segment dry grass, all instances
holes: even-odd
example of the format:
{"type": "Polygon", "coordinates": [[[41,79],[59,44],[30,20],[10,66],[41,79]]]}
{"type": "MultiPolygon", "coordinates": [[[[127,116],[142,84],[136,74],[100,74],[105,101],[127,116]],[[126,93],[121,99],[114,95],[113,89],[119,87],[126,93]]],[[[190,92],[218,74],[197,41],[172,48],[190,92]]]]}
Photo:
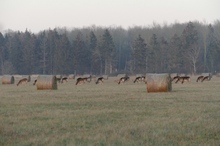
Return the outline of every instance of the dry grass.
{"type": "Polygon", "coordinates": [[[58,90],[40,91],[30,83],[22,86],[10,85],[0,85],[0,145],[108,145],[168,145],[219,145],[220,143],[220,84],[220,78],[213,77],[212,81],[200,83],[196,83],[196,76],[190,83],[176,84],[172,84],[172,92],[164,93],[147,93],[145,83],[133,83],[132,81],[119,85],[114,82],[115,78],[110,78],[103,83],[97,85],[93,82],[77,86],[75,84],[75,80],[70,80],[64,84],[58,84],[58,90]]]}

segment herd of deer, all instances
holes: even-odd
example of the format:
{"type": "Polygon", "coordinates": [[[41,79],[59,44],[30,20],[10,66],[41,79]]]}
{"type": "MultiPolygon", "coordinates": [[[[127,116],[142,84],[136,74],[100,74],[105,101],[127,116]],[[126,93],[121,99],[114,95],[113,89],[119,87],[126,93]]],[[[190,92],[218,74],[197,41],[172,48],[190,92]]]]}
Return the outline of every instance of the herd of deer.
{"type": "MultiPolygon", "coordinates": [[[[185,82],[190,82],[190,77],[188,76],[178,76],[178,75],[174,77],[173,76],[172,81],[174,81],[176,83],[181,82],[183,84],[185,82]]],[[[201,82],[205,81],[209,81],[211,78],[211,76],[199,76],[196,81],[197,82],[201,81],[201,82]]]]}
{"type": "MultiPolygon", "coordinates": [[[[178,75],[172,78],[172,82],[178,83],[179,82],[183,84],[185,82],[190,82],[190,77],[188,76],[178,76],[178,75]]],[[[86,82],[91,82],[92,78],[91,74],[90,76],[86,77],[81,77],[77,78],[75,85],[84,84],[86,82]]],[[[119,80],[115,80],[116,83],[119,84],[123,83],[129,80],[130,78],[130,77],[126,75],[127,76],[120,77],[119,80]]],[[[209,76],[199,76],[196,81],[197,82],[209,81],[212,78],[209,76]]],[[[133,83],[144,82],[145,82],[146,85],[145,76],[137,76],[133,81],[133,83]]],[[[17,83],[17,87],[18,86],[22,84],[27,84],[27,82],[29,82],[27,78],[23,78],[17,83]]],[[[104,77],[98,77],[95,83],[95,84],[104,83],[104,77]]],[[[57,78],[57,81],[61,83],[67,82],[68,78],[66,77],[62,77],[64,78],[57,78]]],[[[35,79],[33,84],[34,86],[37,82],[37,79],[36,81],[35,79]]]]}

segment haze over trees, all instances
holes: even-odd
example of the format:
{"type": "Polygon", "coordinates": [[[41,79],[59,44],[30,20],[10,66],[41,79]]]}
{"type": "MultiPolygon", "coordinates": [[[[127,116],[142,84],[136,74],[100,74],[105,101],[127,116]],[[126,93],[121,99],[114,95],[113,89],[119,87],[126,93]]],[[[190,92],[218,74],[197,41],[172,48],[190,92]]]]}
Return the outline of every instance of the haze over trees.
{"type": "Polygon", "coordinates": [[[120,73],[136,74],[143,73],[186,73],[195,74],[205,72],[209,72],[213,73],[220,72],[220,21],[218,20],[211,24],[206,24],[199,22],[178,23],[161,26],[157,24],[147,27],[141,27],[137,26],[126,29],[119,27],[102,27],[94,26],[82,28],[74,28],[70,30],[65,28],[47,29],[35,34],[27,30],[25,32],[15,31],[8,31],[4,33],[0,33],[0,74],[87,74],[95,74],[100,75],[104,74],[113,75],[120,73]]]}

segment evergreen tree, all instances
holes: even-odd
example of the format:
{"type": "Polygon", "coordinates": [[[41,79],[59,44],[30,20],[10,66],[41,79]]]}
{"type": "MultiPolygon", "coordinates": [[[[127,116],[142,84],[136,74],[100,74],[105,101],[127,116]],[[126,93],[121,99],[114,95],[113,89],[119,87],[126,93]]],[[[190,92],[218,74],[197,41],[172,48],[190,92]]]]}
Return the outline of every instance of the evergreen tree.
{"type": "Polygon", "coordinates": [[[1,32],[0,33],[0,67],[1,65],[0,70],[1,74],[5,73],[4,72],[4,57],[5,43],[5,39],[1,32]]]}
{"type": "Polygon", "coordinates": [[[49,52],[48,37],[47,38],[46,33],[45,31],[43,32],[39,35],[39,50],[36,54],[39,59],[39,64],[38,64],[40,69],[40,73],[45,74],[49,74],[49,52]]]}
{"type": "Polygon", "coordinates": [[[77,74],[82,74],[89,73],[89,69],[86,67],[87,63],[88,52],[86,52],[85,42],[84,42],[82,38],[83,38],[82,34],[80,31],[77,35],[76,39],[74,41],[73,56],[74,60],[72,61],[74,61],[73,65],[74,63],[74,68],[77,74]]]}
{"type": "Polygon", "coordinates": [[[101,53],[103,58],[104,58],[104,72],[105,74],[109,74],[109,73],[111,74],[116,67],[117,60],[116,59],[116,49],[111,35],[108,30],[109,29],[106,29],[102,37],[103,42],[102,47],[101,53]]]}
{"type": "Polygon", "coordinates": [[[216,37],[216,35],[214,29],[211,24],[208,26],[208,30],[207,47],[207,59],[208,65],[207,67],[209,72],[210,72],[214,73],[217,69],[217,65],[219,64],[220,48],[220,44],[216,37]]]}
{"type": "Polygon", "coordinates": [[[96,72],[95,68],[94,67],[95,63],[97,59],[96,55],[97,57],[98,54],[96,53],[98,53],[96,49],[97,45],[97,39],[93,31],[91,31],[90,34],[89,49],[90,58],[91,66],[91,72],[96,72]]]}
{"type": "Polygon", "coordinates": [[[23,65],[22,67],[23,62],[22,58],[23,56],[21,46],[20,37],[21,33],[19,32],[16,32],[8,34],[6,42],[6,46],[8,50],[9,53],[8,60],[7,64],[4,65],[4,69],[6,73],[13,74],[17,73],[18,74],[22,73],[23,65]],[[7,68],[7,72],[6,70],[7,68]]]}
{"type": "Polygon", "coordinates": [[[182,47],[182,45],[181,38],[176,34],[174,34],[170,41],[169,46],[168,62],[169,66],[168,64],[168,69],[170,72],[177,73],[181,72],[183,69],[182,70],[183,62],[183,55],[182,57],[183,52],[181,51],[182,47]]]}
{"type": "Polygon", "coordinates": [[[132,56],[133,62],[133,67],[132,67],[134,72],[136,73],[140,73],[145,74],[146,72],[146,64],[147,66],[146,58],[147,44],[145,43],[143,38],[139,35],[134,41],[132,48],[133,48],[132,56]]]}
{"type": "Polygon", "coordinates": [[[102,75],[103,73],[103,65],[104,59],[101,53],[102,49],[102,40],[101,35],[98,40],[97,38],[97,44],[95,49],[92,53],[92,61],[93,71],[95,74],[99,74],[102,75]]]}
{"type": "Polygon", "coordinates": [[[48,43],[49,55],[48,53],[49,57],[49,63],[48,61],[49,67],[49,74],[54,74],[55,72],[54,68],[55,69],[57,67],[54,67],[58,65],[56,63],[55,65],[56,55],[58,54],[55,54],[55,50],[59,49],[58,48],[59,38],[58,31],[57,33],[56,29],[52,30],[49,30],[48,33],[48,43]]]}
{"type": "Polygon", "coordinates": [[[32,74],[35,66],[34,65],[35,61],[35,57],[34,52],[36,46],[35,42],[35,38],[33,34],[32,34],[26,30],[25,33],[21,33],[20,39],[22,48],[22,65],[23,69],[22,67],[22,72],[19,73],[24,74],[32,74]]]}
{"type": "Polygon", "coordinates": [[[70,70],[69,65],[72,65],[70,64],[69,63],[69,58],[70,58],[69,54],[70,50],[70,44],[68,39],[65,33],[61,35],[59,35],[59,39],[56,40],[56,47],[57,45],[54,56],[55,59],[54,64],[55,62],[54,70],[56,74],[66,74],[70,72],[70,70]]]}
{"type": "Polygon", "coordinates": [[[159,54],[160,54],[159,52],[160,48],[159,43],[157,39],[157,35],[155,34],[153,34],[151,38],[150,43],[149,51],[147,52],[148,56],[147,55],[148,61],[148,67],[149,65],[148,69],[149,68],[148,70],[149,72],[158,73],[159,69],[159,56],[160,58],[159,54]]]}
{"type": "Polygon", "coordinates": [[[182,46],[184,50],[183,53],[184,57],[185,57],[183,61],[185,66],[185,72],[189,72],[190,71],[195,74],[197,69],[196,70],[196,65],[198,57],[200,52],[200,48],[198,44],[198,33],[196,29],[195,28],[194,24],[191,22],[189,22],[184,30],[182,34],[182,46]]]}
{"type": "Polygon", "coordinates": [[[159,59],[159,72],[166,73],[164,72],[169,72],[168,67],[168,63],[169,49],[168,50],[169,45],[167,41],[163,36],[160,41],[160,47],[159,56],[161,56],[157,59],[159,59]]]}

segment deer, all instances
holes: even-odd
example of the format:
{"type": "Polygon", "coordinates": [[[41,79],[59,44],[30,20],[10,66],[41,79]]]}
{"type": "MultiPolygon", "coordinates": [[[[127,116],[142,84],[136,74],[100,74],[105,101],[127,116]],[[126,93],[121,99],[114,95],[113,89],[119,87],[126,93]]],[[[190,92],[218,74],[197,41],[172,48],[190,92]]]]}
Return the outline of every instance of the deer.
{"type": "Polygon", "coordinates": [[[210,80],[210,76],[205,76],[201,81],[201,82],[205,81],[209,81],[210,80]]]}
{"type": "Polygon", "coordinates": [[[80,83],[85,83],[85,81],[90,82],[91,80],[91,76],[87,77],[82,78],[82,77],[77,78],[76,84],[74,85],[78,85],[80,83]]]}
{"type": "Polygon", "coordinates": [[[22,80],[21,78],[17,84],[18,87],[20,84],[27,84],[28,80],[27,78],[23,78],[22,80]]]}
{"type": "Polygon", "coordinates": [[[35,85],[37,83],[37,79],[35,80],[34,81],[33,85],[35,85]]]}
{"type": "Polygon", "coordinates": [[[185,81],[190,82],[190,77],[189,76],[186,76],[182,77],[178,77],[177,81],[175,83],[181,82],[183,84],[185,81]]]}
{"type": "Polygon", "coordinates": [[[138,78],[137,76],[133,82],[135,83],[140,81],[144,81],[145,80],[145,76],[138,76],[138,78]]]}
{"type": "Polygon", "coordinates": [[[177,75],[173,77],[172,80],[173,81],[175,81],[176,82],[180,76],[177,75]]]}
{"type": "Polygon", "coordinates": [[[103,83],[105,82],[103,82],[104,78],[105,77],[99,77],[96,82],[96,84],[99,84],[100,82],[103,83]]]}
{"type": "Polygon", "coordinates": [[[196,82],[201,81],[203,80],[204,76],[199,76],[196,81],[196,82]]]}
{"type": "Polygon", "coordinates": [[[127,76],[123,77],[121,77],[118,82],[118,84],[122,83],[123,81],[123,83],[129,80],[130,78],[127,76]]]}
{"type": "Polygon", "coordinates": [[[62,77],[60,81],[62,84],[65,80],[66,83],[68,78],[67,77],[62,77]]]}

